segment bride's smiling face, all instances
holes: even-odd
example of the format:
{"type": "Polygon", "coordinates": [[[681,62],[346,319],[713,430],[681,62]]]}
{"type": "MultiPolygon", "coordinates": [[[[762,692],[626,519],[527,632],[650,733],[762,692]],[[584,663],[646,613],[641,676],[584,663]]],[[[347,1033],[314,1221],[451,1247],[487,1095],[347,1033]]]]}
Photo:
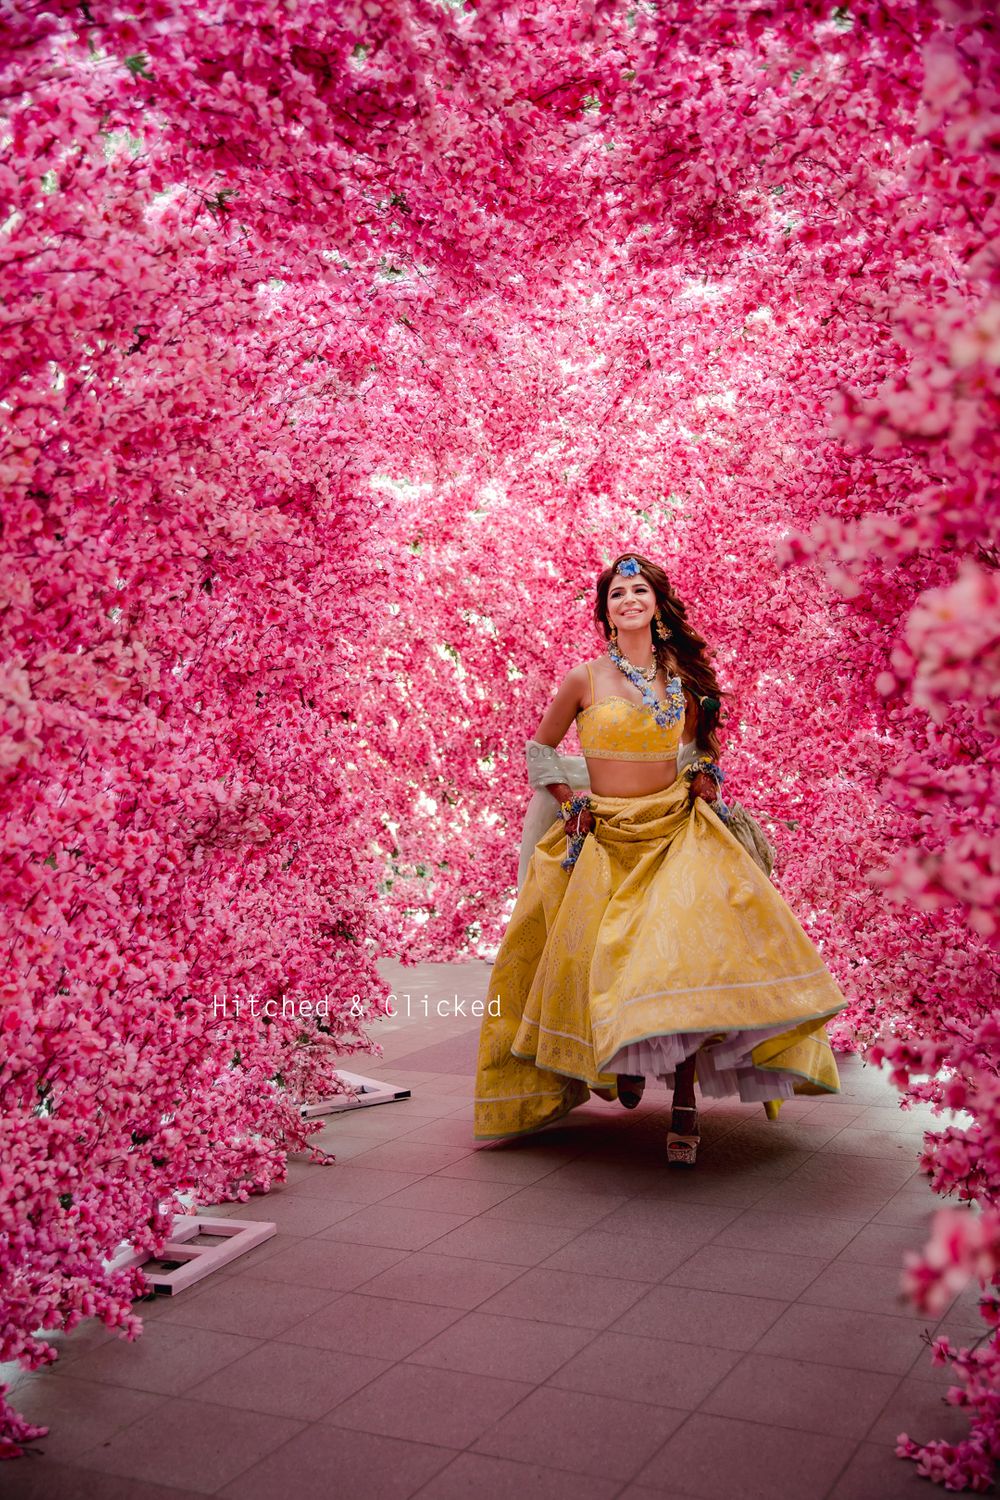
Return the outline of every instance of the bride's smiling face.
{"type": "Polygon", "coordinates": [[[607,611],[610,624],[617,627],[619,631],[640,629],[650,625],[656,609],[656,598],[652,587],[642,574],[631,577],[616,576],[609,587],[607,599],[607,611]]]}

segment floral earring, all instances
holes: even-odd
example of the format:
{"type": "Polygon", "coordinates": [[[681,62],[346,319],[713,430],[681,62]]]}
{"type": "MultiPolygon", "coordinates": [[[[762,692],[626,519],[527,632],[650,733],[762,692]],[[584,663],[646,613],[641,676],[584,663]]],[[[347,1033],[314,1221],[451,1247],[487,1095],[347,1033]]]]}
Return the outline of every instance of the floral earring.
{"type": "Polygon", "coordinates": [[[653,629],[654,633],[659,640],[665,644],[671,640],[672,634],[667,627],[659,610],[654,614],[653,629]]]}

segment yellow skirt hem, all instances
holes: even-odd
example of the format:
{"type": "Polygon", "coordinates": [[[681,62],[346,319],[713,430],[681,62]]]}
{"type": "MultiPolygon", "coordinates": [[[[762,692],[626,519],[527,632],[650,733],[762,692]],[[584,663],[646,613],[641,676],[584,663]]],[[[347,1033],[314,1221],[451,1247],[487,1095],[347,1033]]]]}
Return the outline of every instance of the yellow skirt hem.
{"type": "MultiPolygon", "coordinates": [[[[684,1035],[690,1031],[690,1027],[658,1027],[656,1031],[629,1037],[628,1042],[621,1045],[636,1045],[644,1041],[649,1041],[658,1036],[684,1035]]],[[[813,1022],[824,1021],[837,1014],[842,1007],[831,1008],[811,1015],[797,1016],[789,1021],[788,1031],[813,1022]]],[[[749,1032],[763,1030],[770,1030],[783,1018],[778,1018],[778,1022],[772,1021],[756,1025],[750,1024],[737,1028],[741,1032],[749,1032]]],[[[596,1059],[599,1072],[603,1072],[612,1059],[623,1047],[617,1047],[604,1058],[596,1059]]],[[[536,1057],[517,1052],[516,1055],[524,1060],[534,1062],[536,1057]]],[[[706,1037],[719,1035],[717,1030],[710,1033],[706,1031],[706,1037]]],[[[546,1071],[558,1071],[546,1064],[546,1071]]],[[[795,1070],[785,1068],[780,1071],[792,1072],[795,1070]]]]}
{"type": "Polygon", "coordinates": [[[839,1093],[836,1065],[824,1027],[847,1003],[817,949],[766,875],[702,802],[689,803],[686,784],[677,783],[663,792],[635,798],[594,798],[596,825],[571,872],[561,868],[566,836],[556,822],[536,846],[490,978],[489,999],[498,1003],[482,1023],[477,1070],[474,1140],[499,1140],[533,1133],[614,1084],[611,1061],[631,1045],[658,1054],[654,1038],[663,1038],[663,1067],[669,1070],[673,1054],[712,1053],[711,1038],[728,1038],[733,1061],[719,1053],[715,1062],[720,1087],[731,1072],[737,1083],[767,1088],[784,1076],[783,1095],[839,1093]],[[538,1089],[546,1081],[566,1089],[538,1089]]]}

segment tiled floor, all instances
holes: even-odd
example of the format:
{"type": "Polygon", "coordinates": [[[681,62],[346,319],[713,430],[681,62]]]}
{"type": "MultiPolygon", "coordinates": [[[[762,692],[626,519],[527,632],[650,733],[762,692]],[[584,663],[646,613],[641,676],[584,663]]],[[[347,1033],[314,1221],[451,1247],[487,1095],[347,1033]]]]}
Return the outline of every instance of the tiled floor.
{"type": "MultiPolygon", "coordinates": [[[[902,1251],[919,1245],[934,1200],[916,1166],[921,1133],[931,1118],[900,1113],[891,1086],[852,1057],[843,1059],[839,1098],[791,1101],[772,1124],[760,1108],[728,1101],[704,1106],[702,1158],[690,1174],[664,1168],[666,1093],[657,1085],[633,1114],[595,1100],[555,1127],[517,1142],[474,1143],[470,1099],[477,1022],[452,1013],[451,996],[481,997],[487,966],[385,967],[411,1005],[381,1031],[385,1057],[351,1067],[411,1088],[411,1100],[332,1117],[318,1139],[339,1158],[330,1168],[295,1159],[284,1187],[224,1213],[277,1222],[277,1236],[181,1296],[142,1304],[147,1331],[130,1345],[98,1325],[76,1330],[52,1371],[19,1377],[16,1403],[28,1417],[52,1426],[33,1454],[3,1466],[3,1494],[18,1500],[174,1500],[213,1493],[241,1500],[322,1500],[357,1493],[379,1500],[539,1497],[543,1500],[882,1500],[935,1493],[893,1454],[895,1435],[958,1437],[965,1422],[941,1401],[947,1381],[929,1363],[922,1320],[896,1298],[902,1251]]],[[[943,1320],[954,1330],[978,1327],[971,1296],[962,1294],[943,1320]]]]}

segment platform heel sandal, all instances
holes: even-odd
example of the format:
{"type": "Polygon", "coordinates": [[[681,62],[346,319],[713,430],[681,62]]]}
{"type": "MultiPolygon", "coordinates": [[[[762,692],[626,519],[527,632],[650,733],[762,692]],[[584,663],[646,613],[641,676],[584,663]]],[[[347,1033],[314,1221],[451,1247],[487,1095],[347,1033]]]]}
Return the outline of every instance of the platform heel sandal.
{"type": "Polygon", "coordinates": [[[667,1135],[667,1156],[669,1165],[693,1167],[696,1162],[698,1145],[700,1140],[698,1115],[696,1107],[673,1106],[671,1117],[671,1125],[667,1135]],[[680,1122],[680,1116],[687,1117],[688,1130],[683,1133],[675,1128],[680,1122]]]}
{"type": "Polygon", "coordinates": [[[634,1109],[641,1102],[645,1086],[645,1077],[641,1075],[616,1075],[617,1088],[619,1102],[627,1109],[634,1109]]]}

